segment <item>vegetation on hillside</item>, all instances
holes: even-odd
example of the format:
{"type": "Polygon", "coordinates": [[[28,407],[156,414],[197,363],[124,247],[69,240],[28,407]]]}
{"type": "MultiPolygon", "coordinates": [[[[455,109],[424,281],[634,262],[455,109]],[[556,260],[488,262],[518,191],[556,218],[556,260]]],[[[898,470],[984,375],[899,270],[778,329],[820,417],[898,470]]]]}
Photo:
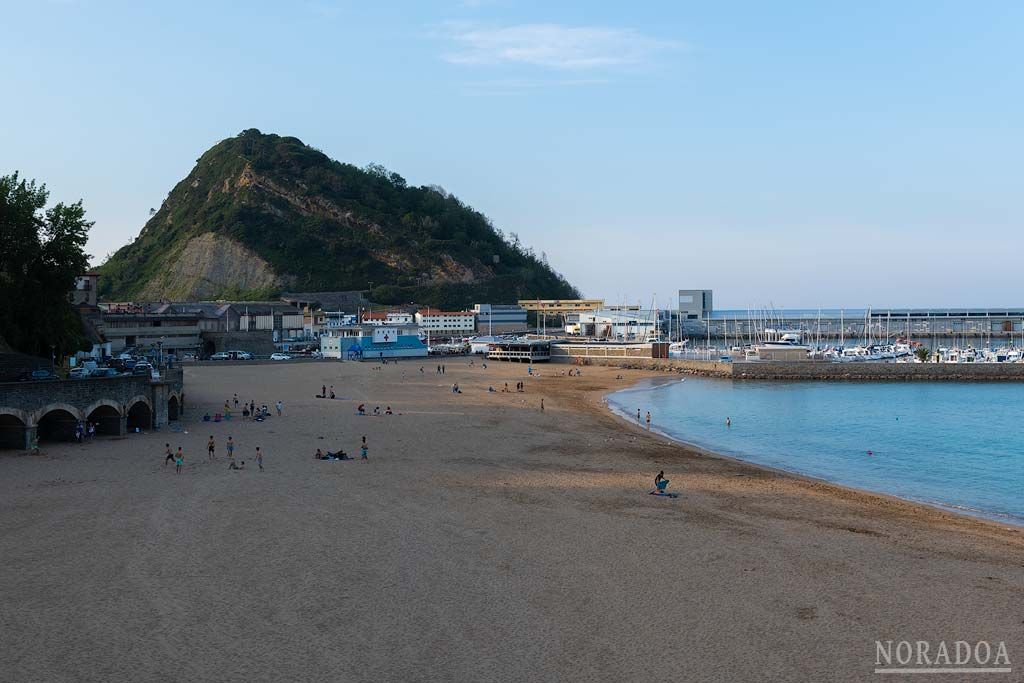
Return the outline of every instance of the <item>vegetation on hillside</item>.
{"type": "Polygon", "coordinates": [[[69,304],[68,293],[74,287],[76,276],[87,271],[89,258],[84,249],[91,222],[85,220],[85,212],[81,202],[68,205],[61,203],[45,210],[49,195],[45,186],[21,179],[15,174],[0,177],[0,315],[0,338],[17,351],[49,358],[52,353],[61,357],[86,346],[79,316],[69,304]]]}
{"type": "MultiPolygon", "coordinates": [[[[572,298],[579,293],[541,257],[522,245],[514,234],[507,238],[483,215],[437,186],[410,187],[401,176],[375,164],[363,169],[331,159],[293,137],[271,136],[252,129],[217,144],[202,156],[189,176],[178,184],[132,243],[117,251],[102,267],[101,292],[109,298],[128,299],[138,295],[190,238],[210,232],[235,240],[262,257],[293,291],[371,290],[371,298],[382,303],[416,302],[439,306],[464,306],[477,301],[510,301],[520,298],[572,298]]],[[[230,283],[224,283],[224,295],[241,293],[230,283]]],[[[266,290],[251,293],[267,296],[266,290]]]]}

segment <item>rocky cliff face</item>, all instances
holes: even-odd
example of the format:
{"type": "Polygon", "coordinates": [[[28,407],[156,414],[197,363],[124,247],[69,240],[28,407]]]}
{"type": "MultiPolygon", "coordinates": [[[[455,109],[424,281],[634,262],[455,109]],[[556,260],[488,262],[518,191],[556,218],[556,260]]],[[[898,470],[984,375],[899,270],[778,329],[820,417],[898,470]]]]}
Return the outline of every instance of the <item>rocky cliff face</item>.
{"type": "Polygon", "coordinates": [[[485,217],[438,187],[408,187],[403,178],[380,167],[361,169],[334,161],[297,140],[250,130],[215,145],[200,158],[189,176],[178,184],[138,236],[102,266],[101,294],[114,299],[263,298],[283,289],[320,290],[371,289],[373,298],[384,303],[416,301],[433,305],[466,305],[476,300],[513,300],[517,298],[566,298],[579,295],[573,287],[516,239],[507,240],[485,217]]]}
{"type": "Polygon", "coordinates": [[[234,291],[243,292],[274,291],[289,287],[289,278],[278,276],[267,262],[245,246],[225,236],[209,232],[192,238],[185,242],[179,253],[165,260],[166,268],[160,270],[141,290],[139,298],[151,300],[167,299],[172,300],[213,299],[234,291]]]}

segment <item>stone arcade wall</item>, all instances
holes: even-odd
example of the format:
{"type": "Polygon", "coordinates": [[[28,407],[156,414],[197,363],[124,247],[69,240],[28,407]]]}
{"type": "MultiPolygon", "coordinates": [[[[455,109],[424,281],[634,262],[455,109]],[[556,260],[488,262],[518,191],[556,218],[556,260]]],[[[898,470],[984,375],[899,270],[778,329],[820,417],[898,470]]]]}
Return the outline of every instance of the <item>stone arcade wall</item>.
{"type": "Polygon", "coordinates": [[[87,420],[90,414],[100,406],[108,406],[117,412],[119,420],[118,434],[126,434],[129,409],[141,402],[149,406],[150,422],[145,428],[164,426],[169,420],[168,407],[172,400],[178,405],[178,414],[184,410],[183,371],[179,369],[165,370],[161,380],[131,376],[75,380],[58,380],[0,383],[0,416],[4,417],[3,430],[19,429],[23,431],[21,442],[27,450],[37,435],[40,420],[53,410],[64,410],[78,420],[87,420]]]}

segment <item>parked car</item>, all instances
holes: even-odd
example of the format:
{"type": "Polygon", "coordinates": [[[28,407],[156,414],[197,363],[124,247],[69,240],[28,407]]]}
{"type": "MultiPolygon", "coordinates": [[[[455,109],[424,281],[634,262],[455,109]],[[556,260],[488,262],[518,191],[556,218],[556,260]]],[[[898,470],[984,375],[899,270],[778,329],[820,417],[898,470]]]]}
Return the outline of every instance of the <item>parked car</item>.
{"type": "Polygon", "coordinates": [[[136,364],[132,371],[133,376],[146,376],[151,375],[152,367],[149,363],[141,362],[136,364]]]}
{"type": "Polygon", "coordinates": [[[252,354],[248,352],[242,351],[229,351],[229,353],[233,359],[240,360],[252,360],[253,358],[252,354]]]}
{"type": "Polygon", "coordinates": [[[92,371],[89,375],[90,378],[97,377],[117,377],[120,373],[116,369],[107,367],[108,368],[98,368],[92,371]]]}
{"type": "Polygon", "coordinates": [[[218,352],[210,355],[210,360],[227,360],[231,358],[230,354],[226,352],[218,352]]]}
{"type": "Polygon", "coordinates": [[[292,356],[285,353],[277,352],[270,355],[270,360],[275,361],[284,361],[291,360],[292,356]]]}
{"type": "Polygon", "coordinates": [[[86,368],[81,367],[72,368],[69,372],[69,379],[82,379],[86,378],[90,375],[90,371],[86,368]]]}

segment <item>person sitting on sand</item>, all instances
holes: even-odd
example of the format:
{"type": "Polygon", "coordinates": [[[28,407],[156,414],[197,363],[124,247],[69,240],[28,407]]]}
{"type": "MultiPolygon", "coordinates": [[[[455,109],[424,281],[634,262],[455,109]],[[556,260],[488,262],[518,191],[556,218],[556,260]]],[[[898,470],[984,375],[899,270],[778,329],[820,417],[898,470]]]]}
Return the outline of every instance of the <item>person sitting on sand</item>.
{"type": "Polygon", "coordinates": [[[359,404],[358,408],[357,406],[357,411],[358,415],[365,415],[366,413],[364,404],[359,404]]]}
{"type": "Polygon", "coordinates": [[[246,463],[242,460],[240,464],[237,464],[232,460],[229,465],[229,470],[243,470],[246,463]]]}
{"type": "Polygon", "coordinates": [[[325,459],[348,460],[352,458],[345,453],[340,447],[337,452],[332,452],[328,451],[324,457],[325,459]]]}
{"type": "Polygon", "coordinates": [[[655,490],[651,492],[653,494],[664,493],[667,486],[670,481],[664,477],[664,471],[660,471],[655,478],[655,490]]]}
{"type": "Polygon", "coordinates": [[[489,386],[488,388],[488,392],[491,393],[495,393],[493,386],[489,386]]]}
{"type": "Polygon", "coordinates": [[[381,411],[380,406],[376,406],[374,409],[373,413],[376,417],[381,415],[381,411]]]}
{"type": "Polygon", "coordinates": [[[333,384],[330,388],[330,399],[335,399],[336,397],[333,386],[333,384]]]}
{"type": "Polygon", "coordinates": [[[317,448],[315,454],[315,459],[323,459],[324,455],[320,448],[317,448]]]}
{"type": "Polygon", "coordinates": [[[385,414],[388,415],[393,415],[393,413],[391,408],[389,405],[386,407],[385,414]]]}

